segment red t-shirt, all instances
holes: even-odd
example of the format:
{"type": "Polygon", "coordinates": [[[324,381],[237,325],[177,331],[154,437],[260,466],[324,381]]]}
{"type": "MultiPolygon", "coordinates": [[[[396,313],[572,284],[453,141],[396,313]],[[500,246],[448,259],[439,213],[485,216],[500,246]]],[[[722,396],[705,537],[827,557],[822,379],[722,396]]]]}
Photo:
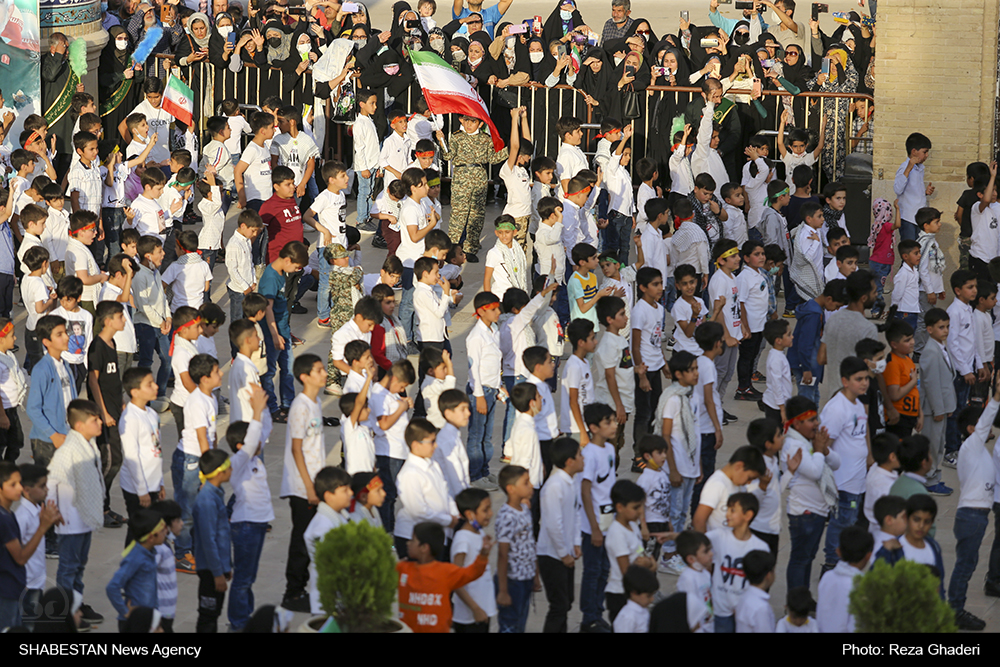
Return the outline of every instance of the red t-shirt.
{"type": "Polygon", "coordinates": [[[304,242],[303,226],[300,210],[294,199],[283,199],[274,195],[261,205],[259,213],[268,232],[268,243],[267,254],[269,263],[277,259],[282,248],[290,241],[304,242]]]}
{"type": "Polygon", "coordinates": [[[482,576],[489,560],[478,555],[475,560],[466,567],[437,561],[425,564],[408,561],[397,562],[396,568],[400,576],[398,594],[400,619],[416,633],[446,633],[450,630],[452,617],[451,595],[453,591],[482,576]]]}

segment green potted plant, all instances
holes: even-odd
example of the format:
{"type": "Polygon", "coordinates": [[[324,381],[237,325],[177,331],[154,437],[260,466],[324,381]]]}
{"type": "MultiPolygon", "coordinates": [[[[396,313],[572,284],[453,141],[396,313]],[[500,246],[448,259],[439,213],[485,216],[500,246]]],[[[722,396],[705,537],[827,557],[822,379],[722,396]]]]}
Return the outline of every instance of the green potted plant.
{"type": "MultiPolygon", "coordinates": [[[[330,531],[316,544],[315,555],[318,588],[323,609],[334,618],[341,631],[354,632],[408,632],[408,627],[391,617],[393,605],[397,595],[398,580],[391,538],[383,529],[374,527],[365,522],[350,523],[330,531]]],[[[328,615],[310,618],[302,629],[307,632],[318,632],[327,621],[328,615]]]]}
{"type": "Polygon", "coordinates": [[[940,597],[939,590],[940,580],[926,565],[907,560],[902,560],[891,566],[884,561],[877,561],[871,570],[855,578],[854,587],[850,594],[849,612],[856,618],[856,633],[933,633],[956,632],[954,614],[947,602],[940,597]]]}

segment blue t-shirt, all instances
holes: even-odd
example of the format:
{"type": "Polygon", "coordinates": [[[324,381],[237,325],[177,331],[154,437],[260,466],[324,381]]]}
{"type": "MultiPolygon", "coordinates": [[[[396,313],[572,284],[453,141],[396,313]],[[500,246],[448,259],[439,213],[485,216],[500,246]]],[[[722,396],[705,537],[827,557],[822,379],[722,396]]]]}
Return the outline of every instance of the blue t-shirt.
{"type": "MultiPolygon", "coordinates": [[[[278,332],[285,338],[290,340],[291,336],[288,307],[285,291],[286,280],[284,275],[279,273],[269,264],[264,270],[258,286],[258,292],[267,299],[273,299],[272,309],[278,332]]],[[[265,335],[269,335],[269,327],[264,326],[265,335]]]]}
{"type": "MultiPolygon", "coordinates": [[[[503,15],[499,10],[498,4],[482,9],[479,13],[483,20],[483,29],[487,31],[491,38],[494,38],[494,27],[498,24],[503,15]]],[[[457,15],[453,12],[453,19],[467,18],[472,12],[466,7],[463,7],[462,11],[457,15]]],[[[468,35],[468,29],[466,25],[462,25],[456,34],[468,35]]]]}
{"type": "Polygon", "coordinates": [[[10,275],[14,275],[14,265],[15,255],[12,232],[8,222],[0,223],[0,274],[10,275]]]}
{"type": "Polygon", "coordinates": [[[0,599],[11,600],[18,600],[26,587],[26,567],[16,563],[5,545],[15,539],[20,543],[21,539],[20,528],[13,513],[0,506],[0,599]]]}

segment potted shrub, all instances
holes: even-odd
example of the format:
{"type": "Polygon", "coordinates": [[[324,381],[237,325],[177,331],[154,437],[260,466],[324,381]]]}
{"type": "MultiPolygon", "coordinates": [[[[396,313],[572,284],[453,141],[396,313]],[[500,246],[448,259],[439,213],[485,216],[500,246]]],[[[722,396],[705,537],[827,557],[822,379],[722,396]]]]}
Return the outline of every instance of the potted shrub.
{"type": "MultiPolygon", "coordinates": [[[[392,548],[392,539],[383,529],[374,527],[365,522],[350,523],[330,531],[316,545],[315,553],[318,588],[323,609],[334,618],[342,632],[408,632],[408,627],[391,617],[393,604],[397,596],[398,580],[392,548]]],[[[311,618],[302,629],[307,632],[317,632],[327,622],[327,616],[311,618]]]]}
{"type": "Polygon", "coordinates": [[[926,565],[907,560],[902,560],[891,566],[884,561],[876,561],[872,569],[856,578],[854,587],[850,594],[849,610],[856,620],[856,633],[931,633],[956,632],[953,610],[939,595],[940,580],[926,565]]]}

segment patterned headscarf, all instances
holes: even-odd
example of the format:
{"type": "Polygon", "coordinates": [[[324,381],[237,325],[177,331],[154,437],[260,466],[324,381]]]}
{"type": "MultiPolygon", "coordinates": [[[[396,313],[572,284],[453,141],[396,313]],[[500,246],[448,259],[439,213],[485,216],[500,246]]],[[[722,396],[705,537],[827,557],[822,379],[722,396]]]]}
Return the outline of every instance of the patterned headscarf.
{"type": "Polygon", "coordinates": [[[869,248],[874,249],[875,244],[883,226],[893,222],[893,209],[892,204],[883,198],[878,198],[872,202],[872,207],[874,218],[874,223],[871,228],[870,234],[867,244],[869,248]]]}

